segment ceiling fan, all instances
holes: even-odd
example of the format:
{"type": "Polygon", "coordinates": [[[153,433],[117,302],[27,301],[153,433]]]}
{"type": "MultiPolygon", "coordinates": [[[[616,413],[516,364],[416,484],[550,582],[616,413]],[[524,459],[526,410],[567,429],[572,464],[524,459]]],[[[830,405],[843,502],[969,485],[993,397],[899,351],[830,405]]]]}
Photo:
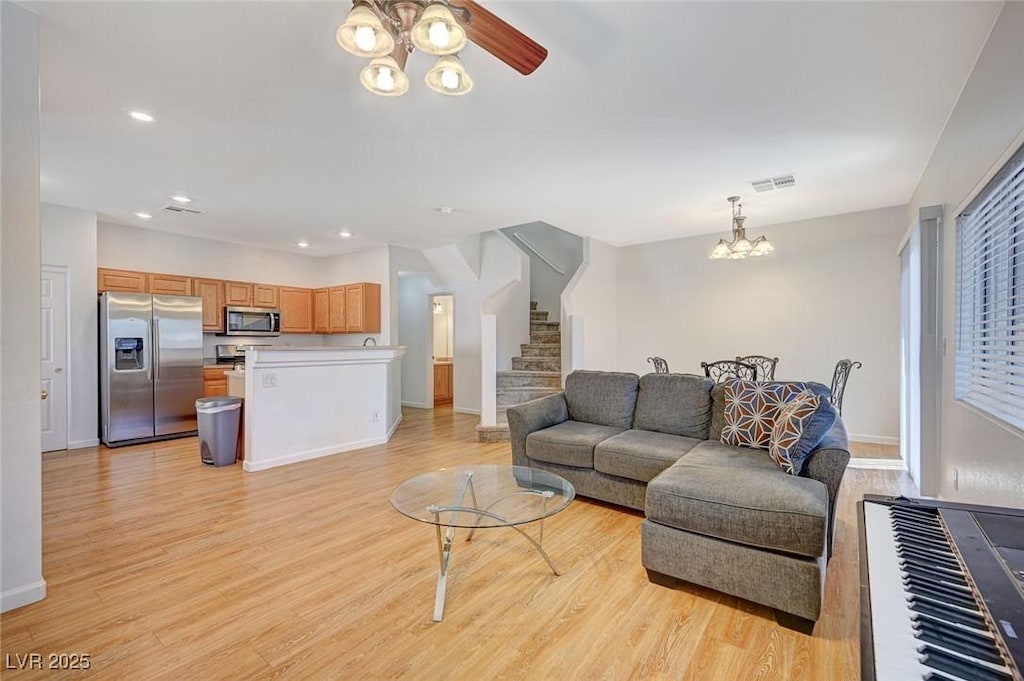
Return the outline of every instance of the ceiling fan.
{"type": "Polygon", "coordinates": [[[404,69],[408,55],[416,49],[439,57],[427,74],[425,83],[434,91],[447,95],[463,95],[473,88],[473,82],[457,55],[468,39],[524,75],[529,75],[543,63],[548,53],[544,47],[472,0],[353,0],[353,7],[346,20],[336,31],[337,43],[349,53],[372,60],[360,73],[360,82],[373,93],[384,96],[400,96],[408,90],[409,84],[404,69]]]}

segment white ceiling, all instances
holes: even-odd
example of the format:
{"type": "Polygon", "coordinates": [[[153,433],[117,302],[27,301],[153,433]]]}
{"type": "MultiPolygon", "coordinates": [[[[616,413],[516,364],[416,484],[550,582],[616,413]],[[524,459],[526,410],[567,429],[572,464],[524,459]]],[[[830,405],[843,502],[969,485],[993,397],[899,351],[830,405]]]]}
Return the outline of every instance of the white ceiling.
{"type": "Polygon", "coordinates": [[[42,194],[45,201],[95,210],[113,222],[293,251],[299,238],[311,242],[310,254],[333,254],[388,243],[424,247],[472,233],[538,220],[619,245],[728,230],[730,193],[743,195],[749,227],[901,204],[909,199],[1002,3],[842,3],[488,2],[488,7],[548,48],[551,56],[532,76],[523,77],[472,44],[461,55],[477,86],[464,98],[445,98],[428,90],[422,80],[431,59],[418,53],[409,57],[410,93],[399,99],[376,98],[356,82],[363,61],[338,49],[333,34],[351,6],[344,2],[26,3],[40,15],[42,102],[42,194]],[[174,191],[192,195],[203,216],[173,215],[160,210],[174,191]],[[794,172],[797,187],[755,195],[748,181],[794,172]],[[149,126],[128,119],[125,108],[150,110],[158,120],[149,126]],[[146,224],[132,215],[136,210],[157,215],[146,224]],[[356,235],[347,241],[334,235],[344,227],[356,235]],[[439,206],[456,207],[450,216],[435,211],[439,206]]]}

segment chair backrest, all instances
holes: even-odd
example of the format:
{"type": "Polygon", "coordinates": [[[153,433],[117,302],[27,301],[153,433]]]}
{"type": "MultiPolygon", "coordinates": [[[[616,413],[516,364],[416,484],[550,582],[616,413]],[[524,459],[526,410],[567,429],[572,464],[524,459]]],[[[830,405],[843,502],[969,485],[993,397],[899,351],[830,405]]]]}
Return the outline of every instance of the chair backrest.
{"type": "Polygon", "coordinates": [[[755,366],[757,369],[758,380],[765,381],[773,381],[775,378],[775,371],[778,360],[777,357],[771,357],[760,355],[749,355],[744,357],[737,356],[735,360],[741,362],[755,366]]]}
{"type": "Polygon", "coordinates": [[[852,361],[848,359],[843,359],[838,361],[834,370],[831,387],[831,403],[834,405],[841,416],[842,412],[843,399],[848,379],[852,369],[857,369],[862,367],[862,363],[858,361],[852,361]]]}
{"type": "Polygon", "coordinates": [[[705,376],[712,378],[716,383],[735,378],[752,381],[758,381],[758,371],[756,366],[744,362],[733,360],[721,360],[712,362],[701,362],[701,366],[704,370],[705,376]]]}
{"type": "Polygon", "coordinates": [[[646,361],[652,364],[655,373],[664,374],[669,373],[668,362],[663,358],[654,356],[652,357],[648,357],[646,361]]]}

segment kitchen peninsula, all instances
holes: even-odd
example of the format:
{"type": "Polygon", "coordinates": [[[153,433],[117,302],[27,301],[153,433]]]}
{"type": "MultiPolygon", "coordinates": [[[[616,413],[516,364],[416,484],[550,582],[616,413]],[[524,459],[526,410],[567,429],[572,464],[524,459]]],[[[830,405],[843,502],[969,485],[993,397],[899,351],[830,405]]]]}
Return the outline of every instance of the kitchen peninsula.
{"type": "Polygon", "coordinates": [[[245,471],[256,471],[388,442],[401,420],[400,360],[406,349],[401,346],[362,347],[344,346],[294,347],[254,347],[246,356],[244,417],[245,471]]]}

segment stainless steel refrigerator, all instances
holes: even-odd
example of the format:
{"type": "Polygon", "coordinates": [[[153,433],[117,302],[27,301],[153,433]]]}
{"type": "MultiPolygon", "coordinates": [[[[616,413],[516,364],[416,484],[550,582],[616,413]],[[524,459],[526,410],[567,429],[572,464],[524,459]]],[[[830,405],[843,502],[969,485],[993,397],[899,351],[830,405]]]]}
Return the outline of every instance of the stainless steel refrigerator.
{"type": "Polygon", "coordinates": [[[195,401],[203,395],[203,339],[201,298],[196,297],[107,292],[100,295],[100,346],[101,438],[106,445],[115,446],[134,442],[194,435],[197,429],[195,401]]]}

